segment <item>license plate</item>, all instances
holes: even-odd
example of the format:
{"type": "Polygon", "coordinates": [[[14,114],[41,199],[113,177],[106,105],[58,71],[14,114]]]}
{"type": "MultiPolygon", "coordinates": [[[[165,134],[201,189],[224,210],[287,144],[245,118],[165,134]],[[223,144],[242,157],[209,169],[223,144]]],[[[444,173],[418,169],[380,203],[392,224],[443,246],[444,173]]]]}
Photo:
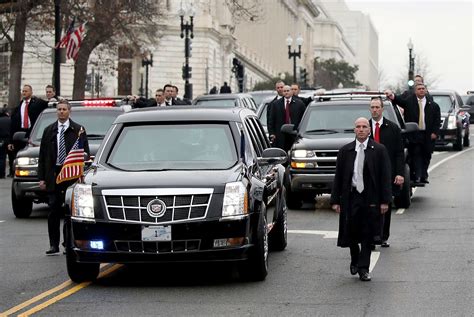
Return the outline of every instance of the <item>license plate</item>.
{"type": "Polygon", "coordinates": [[[168,225],[164,226],[147,226],[142,228],[142,241],[171,241],[171,225],[168,225]]]}

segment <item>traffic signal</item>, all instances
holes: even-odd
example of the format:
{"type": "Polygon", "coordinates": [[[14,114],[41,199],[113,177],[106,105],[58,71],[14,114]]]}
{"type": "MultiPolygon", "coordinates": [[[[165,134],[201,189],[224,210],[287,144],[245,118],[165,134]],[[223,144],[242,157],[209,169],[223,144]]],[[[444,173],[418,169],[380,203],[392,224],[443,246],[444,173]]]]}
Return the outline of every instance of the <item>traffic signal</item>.
{"type": "Polygon", "coordinates": [[[304,68],[300,70],[300,81],[303,86],[306,86],[307,80],[307,72],[306,68],[304,68]]]}
{"type": "Polygon", "coordinates": [[[192,76],[192,67],[189,66],[189,65],[186,65],[182,66],[182,76],[183,80],[186,80],[191,78],[192,76]]]}

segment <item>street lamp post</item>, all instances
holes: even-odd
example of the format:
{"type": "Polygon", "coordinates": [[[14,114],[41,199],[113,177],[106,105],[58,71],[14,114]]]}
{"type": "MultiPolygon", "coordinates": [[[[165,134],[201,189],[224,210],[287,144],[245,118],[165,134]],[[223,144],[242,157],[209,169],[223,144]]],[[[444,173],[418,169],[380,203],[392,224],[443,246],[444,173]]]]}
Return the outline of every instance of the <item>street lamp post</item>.
{"type": "Polygon", "coordinates": [[[143,88],[144,80],[143,75],[144,71],[143,68],[140,68],[139,72],[140,74],[140,81],[139,96],[142,97],[143,97],[144,93],[144,86],[143,88]]]}
{"type": "MultiPolygon", "coordinates": [[[[146,49],[142,54],[142,67],[145,67],[145,98],[148,99],[148,92],[149,74],[149,67],[153,67],[153,54],[151,53],[152,49],[146,49]]],[[[142,87],[142,91],[143,93],[143,89],[142,87]]]]}
{"type": "Polygon", "coordinates": [[[191,56],[191,42],[194,37],[193,32],[193,23],[195,12],[193,6],[190,7],[187,13],[183,7],[183,3],[181,1],[181,7],[178,12],[180,19],[180,26],[181,30],[180,37],[185,39],[185,63],[182,70],[182,76],[185,83],[184,89],[185,91],[183,98],[188,100],[192,100],[193,91],[192,84],[188,81],[192,76],[192,69],[189,65],[189,59],[191,56]],[[184,20],[186,13],[189,17],[189,22],[184,20]]]}
{"type": "Polygon", "coordinates": [[[408,79],[408,83],[409,89],[413,89],[412,88],[414,84],[414,68],[415,64],[413,50],[413,44],[410,37],[408,44],[407,45],[409,52],[409,62],[408,79]]]}
{"type": "Polygon", "coordinates": [[[300,34],[296,40],[296,44],[298,45],[298,51],[295,50],[291,51],[291,46],[293,42],[293,38],[289,35],[287,36],[286,42],[288,46],[288,57],[289,59],[293,58],[293,79],[295,84],[297,82],[296,75],[296,57],[301,58],[301,47],[303,43],[303,39],[300,34]]]}

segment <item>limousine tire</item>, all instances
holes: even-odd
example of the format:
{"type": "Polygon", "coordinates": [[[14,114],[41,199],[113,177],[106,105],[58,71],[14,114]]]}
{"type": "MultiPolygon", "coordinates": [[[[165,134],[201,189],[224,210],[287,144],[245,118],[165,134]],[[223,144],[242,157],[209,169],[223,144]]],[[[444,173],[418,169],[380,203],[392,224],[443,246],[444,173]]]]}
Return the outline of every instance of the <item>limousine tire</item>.
{"type": "Polygon", "coordinates": [[[100,263],[80,263],[76,262],[76,260],[72,250],[69,246],[66,250],[66,254],[67,270],[69,276],[72,281],[76,283],[80,283],[88,281],[92,281],[96,279],[99,273],[100,269],[100,263]]]}
{"type": "Polygon", "coordinates": [[[16,195],[12,187],[11,194],[11,199],[12,207],[14,215],[18,218],[28,218],[31,214],[32,213],[33,201],[30,199],[24,197],[20,200],[16,195]]]}
{"type": "Polygon", "coordinates": [[[259,216],[258,226],[256,234],[253,248],[249,250],[249,254],[248,258],[240,267],[240,275],[245,279],[256,281],[264,281],[268,273],[268,255],[269,251],[268,238],[268,232],[267,223],[265,215],[265,210],[262,210],[259,216]]]}

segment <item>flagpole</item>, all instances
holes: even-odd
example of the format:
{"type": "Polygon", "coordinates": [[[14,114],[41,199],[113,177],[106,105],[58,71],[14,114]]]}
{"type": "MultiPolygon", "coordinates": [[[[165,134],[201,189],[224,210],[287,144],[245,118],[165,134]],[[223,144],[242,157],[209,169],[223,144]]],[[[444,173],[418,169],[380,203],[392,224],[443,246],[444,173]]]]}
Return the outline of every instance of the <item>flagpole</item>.
{"type": "Polygon", "coordinates": [[[61,48],[56,43],[59,43],[61,40],[61,9],[60,11],[61,0],[55,0],[55,44],[56,46],[54,56],[53,80],[57,97],[61,94],[60,91],[60,63],[61,61],[60,56],[61,48]]]}

